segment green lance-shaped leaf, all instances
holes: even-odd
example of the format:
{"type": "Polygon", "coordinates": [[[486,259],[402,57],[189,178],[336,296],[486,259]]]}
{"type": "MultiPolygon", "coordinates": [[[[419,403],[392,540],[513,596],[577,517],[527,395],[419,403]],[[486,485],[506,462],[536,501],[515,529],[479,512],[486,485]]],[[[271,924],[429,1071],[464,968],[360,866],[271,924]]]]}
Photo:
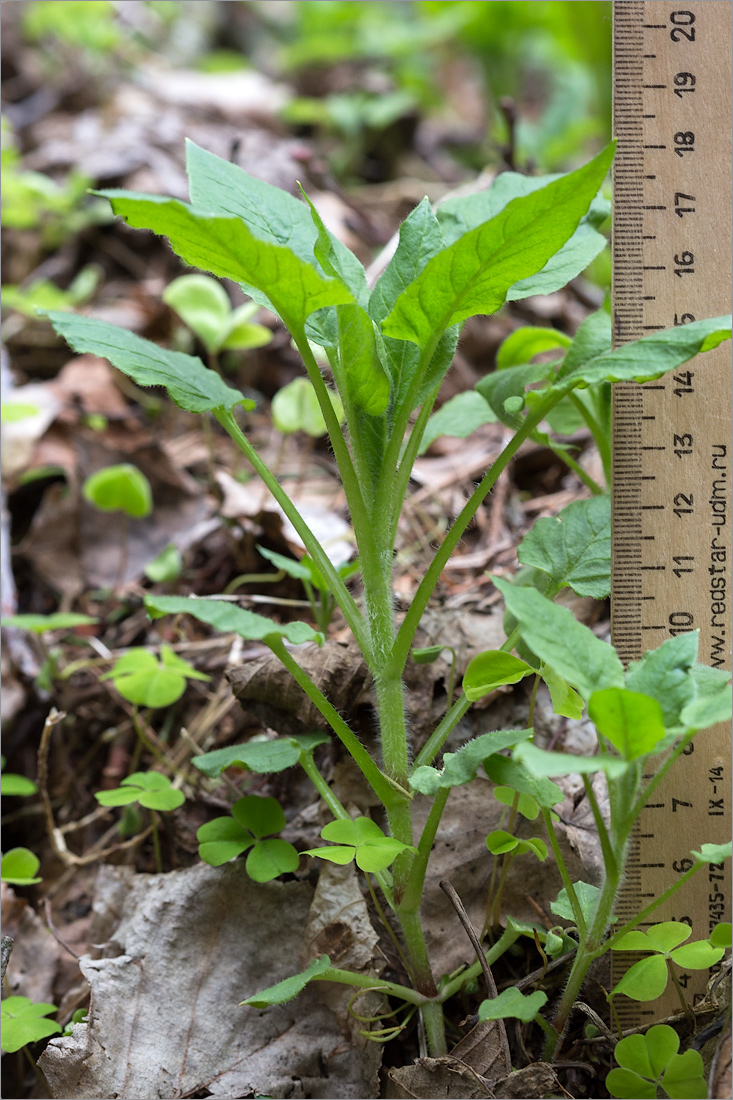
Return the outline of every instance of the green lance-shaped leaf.
{"type": "Polygon", "coordinates": [[[317,238],[313,250],[316,258],[326,274],[341,281],[343,285],[349,289],[360,306],[366,310],[369,298],[369,291],[364,267],[352,251],[328,230],[316,208],[301,187],[301,191],[310,211],[312,219],[317,231],[317,238]]]}
{"type": "Polygon", "coordinates": [[[368,311],[375,322],[382,322],[388,316],[400,295],[411,285],[424,269],[428,262],[451,242],[444,239],[440,224],[426,196],[401,224],[397,246],[394,254],[379,278],[370,297],[368,311]]]}
{"type": "Polygon", "coordinates": [[[662,708],[658,701],[646,695],[621,688],[612,687],[598,691],[591,696],[588,706],[589,715],[598,730],[617,750],[629,762],[653,751],[664,738],[665,732],[662,708]]]}
{"type": "Polygon", "coordinates": [[[532,1021],[548,999],[546,994],[541,991],[536,991],[531,994],[526,995],[516,988],[511,987],[504,990],[497,997],[485,1000],[480,1004],[478,1012],[480,1021],[511,1018],[515,1018],[527,1023],[532,1021]]]}
{"type": "Polygon", "coordinates": [[[97,624],[99,619],[81,614],[66,612],[59,612],[47,615],[23,614],[3,617],[0,623],[3,627],[13,627],[29,631],[36,634],[42,634],[47,631],[63,629],[68,630],[80,626],[97,624]]]}
{"type": "Polygon", "coordinates": [[[602,755],[589,757],[572,755],[567,753],[545,751],[532,744],[527,743],[517,746],[513,758],[527,769],[533,777],[539,778],[572,774],[591,774],[601,770],[610,778],[616,778],[627,770],[629,763],[616,757],[602,755]]]}
{"type": "Polygon", "coordinates": [[[578,385],[587,386],[606,380],[614,382],[628,380],[640,382],[650,381],[683,364],[696,355],[713,349],[731,337],[731,314],[679,326],[655,333],[593,357],[575,367],[568,367],[566,357],[557,385],[566,386],[578,385]]]}
{"type": "Polygon", "coordinates": [[[613,647],[597,638],[590,629],[577,621],[569,609],[555,604],[533,589],[515,586],[500,578],[494,578],[494,582],[503,594],[507,608],[520,624],[523,639],[534,652],[576,688],[586,701],[596,691],[608,687],[623,687],[623,667],[613,647]]]}
{"type": "Polygon", "coordinates": [[[277,773],[295,765],[303,752],[312,752],[316,746],[328,742],[330,737],[321,733],[312,733],[285,738],[280,738],[270,741],[251,741],[247,744],[230,746],[193,757],[192,761],[197,768],[213,779],[230,766],[241,766],[259,774],[277,773]]]}
{"type": "MultiPolygon", "coordinates": [[[[552,256],[541,270],[511,287],[507,295],[507,301],[519,300],[534,294],[549,294],[567,285],[570,280],[580,274],[607,245],[606,239],[597,229],[610,213],[610,202],[598,195],[591,203],[588,213],[582,218],[576,230],[564,246],[552,256]]],[[[556,175],[529,177],[518,173],[506,172],[499,175],[488,190],[471,195],[449,199],[437,206],[437,215],[447,243],[451,243],[466,232],[498,214],[512,199],[529,194],[561,178],[556,175]]]]}
{"type": "Polygon", "coordinates": [[[269,639],[285,638],[294,644],[314,642],[321,646],[324,636],[303,622],[278,624],[262,616],[241,608],[227,601],[200,598],[150,595],[145,598],[145,606],[152,618],[158,618],[168,614],[188,614],[224,633],[236,633],[248,640],[262,640],[266,645],[269,639]]]}
{"type": "Polygon", "coordinates": [[[337,311],[340,355],[338,389],[348,404],[372,416],[379,416],[386,410],[390,393],[390,382],[378,357],[373,323],[366,311],[357,304],[340,306],[337,311]]]}
{"type": "Polygon", "coordinates": [[[594,197],[610,166],[614,149],[612,144],[586,166],[528,195],[512,200],[496,217],[469,231],[430,260],[421,273],[397,299],[382,327],[386,335],[426,346],[432,338],[473,315],[492,313],[502,305],[510,288],[517,282],[536,273],[571,237],[594,197]]]}
{"type": "Polygon", "coordinates": [[[239,217],[217,216],[174,199],[120,191],[99,192],[109,199],[115,213],[121,215],[132,227],[149,229],[169,239],[172,249],[187,263],[223,278],[229,278],[260,291],[291,330],[302,326],[310,313],[327,306],[352,301],[353,295],[340,281],[325,277],[317,268],[314,257],[310,263],[285,246],[270,243],[257,237],[239,217]]]}
{"type": "Polygon", "coordinates": [[[471,660],[466,670],[463,681],[463,688],[467,698],[474,702],[502,686],[517,683],[526,676],[537,672],[533,667],[513,655],[500,650],[493,650],[479,654],[471,660]]]}
{"type": "Polygon", "coordinates": [[[77,352],[94,354],[107,359],[140,386],[163,386],[177,405],[186,411],[200,413],[220,408],[230,412],[238,404],[247,409],[254,409],[254,402],[246,398],[238,391],[228,386],[216,372],[205,367],[199,358],[165,349],[126,330],[103,321],[67,313],[47,312],[48,317],[57,333],[77,352]]]}
{"type": "Polygon", "coordinates": [[[491,756],[524,741],[532,735],[532,729],[496,731],[479,736],[460,748],[457,753],[444,753],[442,770],[427,766],[417,767],[409,779],[410,786],[415,790],[425,795],[434,796],[439,790],[465,784],[474,779],[481,764],[491,756]]]}
{"type": "Polygon", "coordinates": [[[241,1004],[261,1009],[274,1005],[284,1004],[295,998],[305,987],[309,982],[325,974],[332,967],[328,955],[323,955],[318,959],[314,960],[305,970],[282,981],[242,1001],[241,1004]]]}
{"type": "Polygon", "coordinates": [[[697,658],[699,631],[690,631],[664,641],[657,649],[646,652],[641,659],[630,663],[626,673],[626,687],[633,692],[640,692],[657,700],[661,707],[665,728],[670,729],[680,726],[680,716],[683,709],[696,695],[695,683],[690,671],[697,658]]]}
{"type": "Polygon", "coordinates": [[[610,593],[611,529],[611,507],[610,496],[603,495],[572,503],[562,510],[557,517],[539,519],[520,545],[518,552],[519,562],[533,566],[548,574],[555,591],[567,585],[579,595],[602,599],[610,593]]]}

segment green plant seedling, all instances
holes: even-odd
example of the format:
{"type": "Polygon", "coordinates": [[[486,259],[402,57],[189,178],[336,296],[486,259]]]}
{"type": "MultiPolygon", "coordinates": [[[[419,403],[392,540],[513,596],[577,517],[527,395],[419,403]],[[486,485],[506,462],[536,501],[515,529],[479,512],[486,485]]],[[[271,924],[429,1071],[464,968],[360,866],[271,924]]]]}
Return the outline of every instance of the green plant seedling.
{"type": "Polygon", "coordinates": [[[38,790],[36,783],[24,776],[14,773],[8,773],[4,771],[6,761],[4,756],[0,756],[0,766],[2,773],[0,776],[0,794],[10,796],[26,797],[35,794],[38,790]]]}
{"type": "MultiPolygon", "coordinates": [[[[280,570],[302,582],[318,629],[323,632],[327,631],[336,606],[336,602],[329,585],[315,561],[306,554],[299,561],[285,556],[258,545],[258,552],[280,570]]],[[[355,575],[361,570],[358,560],[342,564],[337,569],[338,574],[344,581],[355,575]]]]}
{"type": "Polygon", "coordinates": [[[287,824],[281,805],[275,798],[247,795],[235,802],[231,810],[231,817],[216,818],[200,827],[197,832],[200,858],[212,866],[219,866],[248,850],[246,869],[251,880],[258,882],[269,882],[281,874],[296,871],[299,861],[299,854],[292,844],[279,838],[272,838],[271,834],[280,832],[287,824]]]}
{"type": "MultiPolygon", "coordinates": [[[[273,423],[277,430],[284,434],[303,432],[315,439],[325,435],[327,431],[326,422],[322,413],[317,393],[310,381],[306,378],[297,378],[281,388],[275,395],[272,402],[272,410],[273,423]]],[[[329,398],[339,422],[343,421],[344,411],[339,395],[328,389],[329,398]]]]}
{"type": "Polygon", "coordinates": [[[13,885],[27,886],[36,884],[42,881],[41,877],[37,877],[36,873],[40,865],[40,860],[28,848],[20,847],[9,851],[2,856],[0,876],[3,881],[13,885]]]}
{"type": "Polygon", "coordinates": [[[70,1021],[66,1025],[63,1029],[62,1034],[65,1036],[73,1035],[73,1026],[78,1023],[84,1023],[88,1021],[88,1008],[80,1008],[75,1010],[70,1021]]]}
{"type": "Polygon", "coordinates": [[[180,552],[176,546],[172,543],[167,546],[150,562],[145,567],[144,571],[146,576],[155,583],[165,583],[177,580],[182,572],[183,564],[180,552]]]}
{"type": "MultiPolygon", "coordinates": [[[[288,517],[343,615],[374,683],[379,752],[372,754],[298,661],[297,644],[322,644],[323,632],[301,622],[279,624],[222,600],[147,595],[150,616],[187,613],[217,629],[262,642],[278,657],[360,769],[385,814],[386,828],[350,818],[304,747],[286,737],[263,747],[284,767],[300,762],[334,818],[322,835],[335,846],[316,849],[317,855],[364,864],[392,913],[413,986],[382,983],[391,995],[420,1010],[430,1055],[446,1054],[443,1003],[480,973],[471,969],[437,987],[419,913],[428,862],[452,788],[472,781],[481,766],[495,782],[536,799],[566,892],[579,940],[546,1046],[554,1052],[593,958],[605,951],[631,830],[657,779],[646,781],[648,756],[664,755],[658,774],[664,774],[696,733],[730,714],[728,675],[696,665],[696,637],[680,635],[625,672],[616,652],[552,601],[563,587],[601,594],[608,577],[608,502],[595,482],[588,485],[600,502],[569,510],[525,547],[536,588],[497,580],[513,623],[500,650],[517,658],[488,657],[473,667],[464,688],[415,755],[411,751],[403,675],[424,612],[450,556],[498,478],[525,439],[549,440],[549,422],[557,406],[566,420],[575,396],[600,424],[603,398],[591,396],[612,381],[651,381],[730,337],[730,318],[695,321],[611,350],[607,317],[588,318],[572,342],[544,334],[517,338],[501,354],[499,368],[480,383],[475,395],[512,435],[440,543],[403,617],[396,617],[392,578],[397,529],[416,459],[444,377],[450,367],[462,324],[471,316],[494,313],[506,301],[556,290],[584,268],[603,242],[597,231],[598,193],[613,157],[612,146],[566,176],[532,178],[504,172],[486,193],[447,200],[434,211],[426,198],[404,221],[394,255],[372,290],[357,258],[329,232],[312,205],[250,176],[189,142],[187,156],[191,202],[121,191],[106,192],[114,210],[132,226],[165,235],[185,264],[239,283],[245,294],[280,317],[301,356],[339,471],[361,566],[362,599],[356,600],[308,523],[256,449],[239,419],[253,404],[198,359],[165,349],[97,319],[52,312],[51,323],[76,351],[104,355],[139,386],[165,385],[172,400],[188,412],[213,413],[288,517]],[[533,674],[546,680],[557,712],[577,718],[588,707],[599,730],[600,750],[592,759],[549,753],[530,743],[533,730],[504,730],[482,736],[435,762],[472,701],[468,696],[533,674]],[[605,881],[590,907],[582,905],[562,859],[551,811],[563,796],[549,776],[602,770],[608,778],[612,821],[607,828],[587,781],[605,860],[605,881]],[[427,820],[418,830],[412,807],[416,791],[430,800],[427,820]],[[325,356],[344,413],[340,418],[321,367],[325,356]],[[536,363],[541,341],[554,343],[553,363],[536,363]]],[[[284,1003],[315,979],[365,988],[375,977],[338,969],[325,956],[285,982],[249,998],[248,1004],[284,1003]]],[[[691,868],[669,890],[725,855],[704,845],[691,868]]],[[[524,932],[507,927],[487,954],[493,961],[524,932]]],[[[241,761],[250,767],[259,745],[240,746],[218,767],[241,761]]],[[[575,470],[570,451],[550,441],[575,470]]],[[[656,901],[637,917],[645,922],[656,901]]]]}
{"type": "Polygon", "coordinates": [[[258,310],[257,303],[249,302],[233,310],[228,296],[221,283],[203,274],[182,275],[173,281],[163,293],[163,299],[201,340],[210,356],[217,356],[222,350],[243,350],[264,346],[272,340],[272,332],[263,325],[253,323],[251,319],[258,310]]]}
{"type": "Polygon", "coordinates": [[[688,1050],[679,1055],[680,1036],[669,1024],[653,1025],[645,1034],[635,1034],[622,1039],[616,1045],[614,1055],[619,1067],[611,1070],[606,1076],[606,1086],[611,1095],[622,1100],[657,1100],[660,1088],[664,1096],[674,1100],[704,1100],[708,1095],[701,1054],[695,1050],[688,1050]]]}
{"type": "Polygon", "coordinates": [[[99,619],[81,614],[62,612],[49,615],[22,614],[3,617],[0,623],[3,627],[14,627],[32,632],[37,635],[41,635],[49,631],[62,630],[72,630],[78,626],[94,625],[99,623],[99,619]]]}
{"type": "MultiPolygon", "coordinates": [[[[647,932],[631,931],[622,936],[612,944],[612,950],[653,952],[629,968],[608,996],[615,996],[621,993],[637,1001],[652,1001],[665,991],[670,974],[678,989],[680,988],[676,973],[670,964],[674,963],[684,970],[705,970],[721,960],[726,946],[716,946],[711,939],[697,941],[687,944],[683,943],[691,936],[691,927],[681,922],[669,921],[652,926],[647,932]]],[[[692,860],[687,860],[688,865],[692,866],[692,860]]]]}
{"type": "Polygon", "coordinates": [[[97,792],[95,796],[100,805],[111,807],[123,806],[136,802],[149,810],[169,811],[180,807],[186,799],[182,791],[173,788],[168,777],[158,772],[151,771],[144,773],[137,772],[123,779],[119,787],[110,790],[97,792]]]}
{"type": "Polygon", "coordinates": [[[2,1039],[0,1044],[5,1052],[12,1053],[21,1049],[25,1045],[62,1032],[61,1026],[55,1021],[46,1018],[58,1009],[54,1004],[32,1002],[28,997],[12,995],[3,999],[0,1005],[0,1013],[2,1020],[2,1039]]]}
{"type": "Polygon", "coordinates": [[[386,835],[374,821],[366,817],[360,816],[352,820],[344,819],[329,822],[321,831],[322,839],[335,842],[332,846],[306,850],[305,854],[321,858],[343,866],[354,861],[362,871],[375,873],[386,869],[408,848],[416,853],[416,849],[386,835]]]}
{"type": "Polygon", "coordinates": [[[88,477],[83,484],[82,491],[84,498],[103,512],[121,512],[129,518],[144,518],[152,512],[152,492],[147,477],[135,466],[126,463],[105,468],[88,477]]]}
{"type": "Polygon", "coordinates": [[[110,671],[100,677],[100,681],[111,680],[122,697],[135,705],[153,708],[167,707],[177,701],[184,693],[187,680],[210,681],[209,675],[200,672],[180,657],[166,644],[160,646],[160,660],[143,648],[132,649],[118,660],[110,671]]]}
{"type": "Polygon", "coordinates": [[[41,279],[25,287],[4,284],[2,288],[2,309],[14,311],[26,317],[35,318],[38,310],[69,310],[88,301],[94,294],[103,273],[98,265],[87,265],[78,274],[66,290],[62,289],[48,280],[41,279]]]}

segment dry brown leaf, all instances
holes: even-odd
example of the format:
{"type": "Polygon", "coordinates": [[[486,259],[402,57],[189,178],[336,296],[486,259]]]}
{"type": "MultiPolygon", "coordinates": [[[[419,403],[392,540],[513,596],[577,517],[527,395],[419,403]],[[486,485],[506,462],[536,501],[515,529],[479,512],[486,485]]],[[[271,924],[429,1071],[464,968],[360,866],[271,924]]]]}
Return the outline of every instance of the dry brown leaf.
{"type": "Polygon", "coordinates": [[[116,1095],[121,1100],[173,1100],[206,1088],[210,1096],[228,1098],[259,1093],[274,1097],[362,1098],[372,1095],[374,1066],[364,1065],[344,1037],[342,1023],[322,1002],[312,986],[290,1004],[260,1011],[238,1005],[242,998],[281,980],[299,970],[299,954],[313,896],[312,887],[302,882],[256,884],[249,879],[241,862],[214,869],[204,864],[163,875],[137,875],[125,867],[101,867],[95,904],[98,934],[106,934],[108,958],[82,957],[81,968],[93,988],[89,1023],[76,1025],[72,1035],[51,1041],[40,1061],[55,1098],[87,1100],[116,1095]]]}
{"type": "Polygon", "coordinates": [[[493,1098],[495,1094],[477,1073],[462,1062],[450,1057],[420,1059],[413,1065],[389,1070],[385,1097],[389,1100],[467,1100],[481,1100],[485,1098],[493,1098]]]}

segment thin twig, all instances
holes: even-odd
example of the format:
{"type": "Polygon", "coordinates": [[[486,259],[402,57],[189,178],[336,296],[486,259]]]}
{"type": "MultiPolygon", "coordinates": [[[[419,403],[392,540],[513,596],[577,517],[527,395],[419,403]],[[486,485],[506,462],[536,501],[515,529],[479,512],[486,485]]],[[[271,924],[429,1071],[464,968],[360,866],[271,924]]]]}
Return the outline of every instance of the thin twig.
{"type": "Polygon", "coordinates": [[[51,933],[58,943],[71,955],[78,961],[80,957],[68,944],[60,935],[56,927],[52,918],[51,902],[49,898],[44,898],[44,910],[48,927],[51,933]]]}

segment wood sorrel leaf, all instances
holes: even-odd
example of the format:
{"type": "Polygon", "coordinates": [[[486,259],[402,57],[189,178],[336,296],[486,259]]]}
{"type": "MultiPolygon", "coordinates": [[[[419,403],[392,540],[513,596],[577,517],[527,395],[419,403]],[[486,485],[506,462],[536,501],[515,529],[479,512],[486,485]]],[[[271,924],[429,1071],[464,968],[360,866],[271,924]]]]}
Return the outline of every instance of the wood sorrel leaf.
{"type": "Polygon", "coordinates": [[[199,857],[211,866],[220,866],[252,847],[255,842],[254,837],[238,822],[231,817],[219,817],[202,825],[197,831],[197,839],[199,843],[199,857]]]}
{"type": "Polygon", "coordinates": [[[575,687],[587,702],[593,692],[604,688],[623,686],[623,667],[613,647],[597,638],[590,629],[577,621],[569,609],[556,605],[535,590],[516,586],[500,578],[494,578],[494,582],[503,594],[507,608],[520,624],[522,635],[528,646],[546,663],[550,665],[575,687]]]}
{"type": "Polygon", "coordinates": [[[18,847],[10,850],[3,855],[0,861],[0,878],[9,884],[26,886],[36,884],[42,881],[41,877],[37,877],[36,873],[40,865],[40,861],[36,855],[25,847],[18,847]]]}
{"type": "Polygon", "coordinates": [[[439,770],[428,766],[417,767],[409,779],[410,786],[421,793],[432,796],[436,794],[439,789],[462,785],[471,781],[475,776],[480,765],[491,756],[532,736],[532,729],[518,730],[498,731],[481,735],[460,748],[456,753],[445,753],[443,759],[443,769],[439,770]]]}
{"type": "Polygon", "coordinates": [[[463,681],[463,689],[468,699],[475,701],[494,691],[497,687],[516,683],[536,671],[532,666],[511,654],[498,650],[480,653],[471,660],[466,670],[463,681]]]}
{"type": "Polygon", "coordinates": [[[622,993],[634,1000],[641,1001],[651,1001],[662,995],[666,988],[668,977],[668,971],[666,962],[662,955],[656,954],[643,959],[631,966],[608,996],[610,997],[622,993]]]}
{"type": "Polygon", "coordinates": [[[267,643],[269,639],[285,638],[294,644],[301,644],[305,642],[315,642],[321,646],[324,636],[303,622],[280,624],[237,606],[227,601],[203,598],[148,595],[145,599],[145,606],[152,618],[159,618],[168,614],[189,614],[225,633],[230,632],[238,634],[248,640],[258,639],[267,643]]]}
{"type": "Polygon", "coordinates": [[[98,193],[110,200],[113,210],[135,228],[146,228],[169,239],[172,249],[187,263],[218,276],[235,280],[266,295],[274,310],[291,330],[302,326],[310,313],[327,306],[352,301],[353,295],[340,281],[326,277],[317,269],[315,257],[309,262],[285,246],[260,239],[240,217],[220,216],[173,199],[133,192],[107,191],[98,193]]]}
{"type": "Polygon", "coordinates": [[[255,837],[260,838],[276,833],[285,827],[286,823],[285,815],[279,802],[276,798],[253,795],[248,795],[236,801],[231,808],[232,817],[250,831],[255,837]]]}
{"type": "Polygon", "coordinates": [[[594,692],[588,703],[589,716],[599,731],[619,752],[628,762],[650,753],[664,737],[665,732],[662,708],[657,700],[643,694],[622,688],[613,687],[594,692]]]}
{"type": "Polygon", "coordinates": [[[256,882],[270,882],[282,874],[294,872],[298,866],[300,858],[299,854],[292,844],[280,838],[271,838],[259,842],[251,848],[246,860],[246,870],[250,878],[256,882]]]}
{"type": "Polygon", "coordinates": [[[689,673],[697,658],[699,631],[690,631],[666,640],[656,649],[645,653],[641,659],[630,663],[626,673],[626,687],[632,691],[640,692],[657,700],[661,707],[665,726],[668,730],[679,726],[681,710],[695,697],[695,682],[689,673]]]}
{"type": "Polygon", "coordinates": [[[438,337],[448,328],[476,314],[490,314],[502,305],[511,286],[541,269],[572,235],[596,194],[612,160],[614,148],[612,144],[587,165],[525,196],[513,199],[497,216],[469,231],[430,260],[420,274],[399,296],[382,326],[386,336],[413,341],[422,347],[438,337]]]}
{"type": "Polygon", "coordinates": [[[539,813],[539,804],[532,796],[514,791],[510,786],[498,786],[494,788],[493,795],[501,804],[511,807],[516,803],[516,811],[529,820],[535,820],[539,813]]]}
{"type": "Polygon", "coordinates": [[[579,595],[602,599],[610,593],[611,529],[611,496],[603,495],[575,502],[564,508],[556,517],[539,519],[519,546],[518,557],[522,564],[533,566],[547,573],[555,590],[568,586],[579,595]]]}
{"type": "Polygon", "coordinates": [[[12,995],[3,999],[1,1008],[2,1020],[2,1050],[8,1053],[13,1053],[30,1043],[36,1042],[51,1035],[60,1034],[62,1030],[60,1024],[45,1018],[51,1013],[57,1011],[57,1007],[49,1003],[34,1003],[29,998],[18,995],[12,995]]]}
{"type": "Polygon", "coordinates": [[[175,403],[186,411],[199,413],[219,409],[230,411],[238,404],[247,409],[254,409],[254,402],[246,398],[238,391],[228,386],[216,372],[205,367],[199,358],[161,348],[129,331],[103,321],[63,312],[47,312],[47,316],[58,334],[77,352],[94,354],[106,358],[115,366],[141,386],[164,386],[175,403]]]}
{"type": "Polygon", "coordinates": [[[277,1004],[284,1004],[296,997],[310,981],[325,974],[332,967],[328,955],[323,955],[318,959],[314,960],[305,970],[282,981],[240,1002],[241,1004],[261,1009],[277,1004]]]}
{"type": "Polygon", "coordinates": [[[191,330],[198,335],[209,351],[214,350],[220,346],[226,322],[231,312],[231,304],[225,289],[219,282],[208,276],[197,273],[178,277],[165,288],[162,297],[164,302],[173,309],[191,330]]]}

